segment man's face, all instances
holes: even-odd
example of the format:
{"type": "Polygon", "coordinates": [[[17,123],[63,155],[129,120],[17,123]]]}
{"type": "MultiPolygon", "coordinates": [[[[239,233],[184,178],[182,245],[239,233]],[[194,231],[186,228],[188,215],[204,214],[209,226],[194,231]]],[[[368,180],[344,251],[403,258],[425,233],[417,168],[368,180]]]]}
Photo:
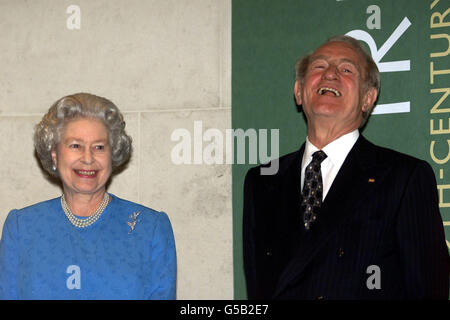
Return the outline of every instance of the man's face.
{"type": "Polygon", "coordinates": [[[349,131],[358,128],[362,120],[362,111],[366,111],[375,102],[376,96],[376,89],[364,92],[364,88],[365,60],[355,49],[345,42],[330,42],[321,46],[312,54],[308,68],[303,83],[296,81],[294,90],[296,98],[298,104],[302,104],[304,112],[308,120],[308,124],[317,120],[325,120],[349,131]]]}

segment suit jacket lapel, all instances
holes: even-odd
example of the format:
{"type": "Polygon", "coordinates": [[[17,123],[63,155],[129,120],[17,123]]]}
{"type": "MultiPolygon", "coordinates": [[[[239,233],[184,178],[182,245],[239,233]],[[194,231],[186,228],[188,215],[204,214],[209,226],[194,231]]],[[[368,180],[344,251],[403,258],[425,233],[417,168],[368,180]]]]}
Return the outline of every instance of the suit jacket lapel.
{"type": "Polygon", "coordinates": [[[301,193],[300,186],[300,181],[301,161],[304,150],[304,144],[303,144],[294,160],[282,177],[283,182],[278,192],[281,192],[281,201],[283,208],[279,208],[285,212],[289,215],[289,224],[288,228],[296,227],[300,227],[300,217],[298,213],[300,208],[300,197],[301,193]]]}
{"type": "Polygon", "coordinates": [[[326,197],[316,221],[312,226],[310,231],[306,232],[300,230],[303,234],[298,249],[290,263],[285,269],[280,278],[275,295],[275,297],[281,293],[288,285],[295,282],[301,274],[305,267],[336,230],[340,224],[350,217],[356,212],[355,208],[375,186],[379,172],[374,169],[374,161],[373,150],[370,143],[364,138],[361,135],[344,162],[329,191],[326,197]]]}

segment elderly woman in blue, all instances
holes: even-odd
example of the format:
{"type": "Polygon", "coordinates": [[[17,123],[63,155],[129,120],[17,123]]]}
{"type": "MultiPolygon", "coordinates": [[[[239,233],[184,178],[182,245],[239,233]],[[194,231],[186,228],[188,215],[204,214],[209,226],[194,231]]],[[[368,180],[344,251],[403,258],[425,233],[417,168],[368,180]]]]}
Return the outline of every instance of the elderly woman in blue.
{"type": "Polygon", "coordinates": [[[106,185],[113,171],[129,159],[131,152],[131,139],[126,133],[122,114],[111,101],[91,94],[80,93],[61,98],[54,104],[36,127],[34,138],[35,148],[44,169],[62,182],[63,193],[61,197],[42,202],[19,210],[11,210],[4,224],[0,246],[0,298],[5,299],[176,299],[176,256],[174,239],[171,224],[166,214],[119,198],[106,192],[106,185]]]}

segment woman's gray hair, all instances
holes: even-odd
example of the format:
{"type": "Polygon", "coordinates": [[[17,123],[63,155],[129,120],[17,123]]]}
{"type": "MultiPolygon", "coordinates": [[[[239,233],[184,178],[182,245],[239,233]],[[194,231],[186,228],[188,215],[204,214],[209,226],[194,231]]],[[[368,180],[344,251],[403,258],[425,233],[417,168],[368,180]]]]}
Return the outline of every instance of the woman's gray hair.
{"type": "MultiPolygon", "coordinates": [[[[379,94],[380,88],[380,74],[377,66],[370,54],[366,50],[359,41],[352,37],[345,35],[338,35],[330,38],[326,41],[323,45],[330,42],[344,42],[348,44],[356,50],[364,59],[366,64],[364,78],[365,91],[371,88],[375,88],[379,94]]],[[[314,52],[311,52],[298,60],[295,66],[296,78],[302,85],[309,66],[310,60],[314,52]]],[[[363,112],[363,120],[361,126],[365,123],[373,110],[375,103],[370,110],[366,112],[363,112]]]]}
{"type": "Polygon", "coordinates": [[[78,93],[73,95],[65,96],[54,103],[36,126],[34,134],[34,144],[36,152],[44,169],[52,176],[58,176],[57,171],[53,170],[52,151],[56,150],[65,126],[68,122],[82,118],[92,118],[101,120],[105,125],[108,131],[109,141],[111,148],[111,164],[113,170],[117,168],[124,163],[130,158],[132,149],[132,138],[125,133],[125,122],[121,113],[115,104],[107,99],[92,94],[84,93],[78,93]]]}

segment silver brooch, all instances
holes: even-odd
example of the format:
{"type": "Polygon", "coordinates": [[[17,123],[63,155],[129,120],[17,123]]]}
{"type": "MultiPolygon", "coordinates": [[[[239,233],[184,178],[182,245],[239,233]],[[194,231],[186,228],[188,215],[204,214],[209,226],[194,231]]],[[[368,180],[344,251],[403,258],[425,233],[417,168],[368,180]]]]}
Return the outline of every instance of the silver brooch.
{"type": "Polygon", "coordinates": [[[140,214],[140,211],[136,211],[138,212],[134,212],[128,217],[132,220],[131,221],[126,223],[129,225],[130,229],[128,233],[129,234],[134,230],[136,223],[140,220],[137,220],[137,218],[140,214]]]}

